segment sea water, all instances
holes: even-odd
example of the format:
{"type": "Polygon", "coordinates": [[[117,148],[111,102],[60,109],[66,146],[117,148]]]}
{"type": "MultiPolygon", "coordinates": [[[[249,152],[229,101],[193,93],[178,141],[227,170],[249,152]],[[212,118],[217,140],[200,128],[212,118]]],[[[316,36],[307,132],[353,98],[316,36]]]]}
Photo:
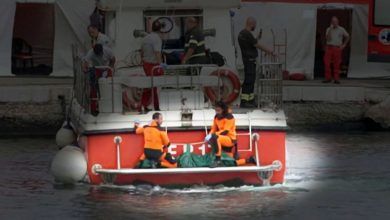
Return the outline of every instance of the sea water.
{"type": "Polygon", "coordinates": [[[250,186],[232,187],[216,186],[212,187],[198,186],[182,189],[169,189],[157,186],[117,186],[78,184],[72,187],[55,184],[49,173],[50,162],[57,150],[54,144],[53,138],[0,138],[0,219],[371,219],[390,219],[390,136],[388,132],[368,132],[311,133],[301,132],[299,133],[289,133],[286,143],[287,149],[287,170],[285,184],[268,187],[258,187],[250,186]]]}

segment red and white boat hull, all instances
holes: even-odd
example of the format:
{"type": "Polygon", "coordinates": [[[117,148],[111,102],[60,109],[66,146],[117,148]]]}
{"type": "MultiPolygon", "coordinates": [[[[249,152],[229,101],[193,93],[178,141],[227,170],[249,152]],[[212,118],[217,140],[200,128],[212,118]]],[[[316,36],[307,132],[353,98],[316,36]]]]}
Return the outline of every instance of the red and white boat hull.
{"type": "MultiPolygon", "coordinates": [[[[143,137],[132,132],[102,132],[95,134],[86,134],[81,142],[85,150],[86,156],[88,163],[88,173],[89,179],[92,184],[100,184],[107,181],[107,173],[112,174],[115,178],[108,182],[120,185],[135,184],[141,184],[145,183],[164,186],[175,185],[191,185],[196,184],[213,185],[217,184],[252,185],[263,185],[261,173],[257,166],[249,167],[212,168],[198,168],[157,169],[147,172],[134,172],[139,169],[133,169],[139,161],[139,158],[143,152],[143,137]],[[118,146],[115,142],[115,137],[121,137],[121,142],[118,146]]],[[[241,158],[247,158],[251,156],[258,158],[260,167],[271,165],[276,161],[280,162],[280,166],[278,170],[273,169],[273,174],[269,184],[278,184],[284,182],[285,164],[285,137],[286,135],[284,130],[266,131],[252,131],[252,137],[259,135],[257,140],[254,138],[251,145],[248,131],[242,130],[238,130],[238,151],[241,158]]],[[[168,132],[172,144],[169,150],[174,156],[178,156],[184,152],[187,148],[187,143],[191,143],[191,152],[198,154],[204,154],[210,152],[210,147],[202,143],[205,135],[205,130],[180,130],[168,132]]]]}

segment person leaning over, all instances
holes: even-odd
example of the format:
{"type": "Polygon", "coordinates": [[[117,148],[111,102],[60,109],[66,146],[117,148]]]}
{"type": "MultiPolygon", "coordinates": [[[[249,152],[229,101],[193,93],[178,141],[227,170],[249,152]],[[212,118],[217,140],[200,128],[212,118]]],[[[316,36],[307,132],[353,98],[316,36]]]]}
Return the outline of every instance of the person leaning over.
{"type": "Polygon", "coordinates": [[[151,124],[141,127],[138,121],[135,122],[135,130],[136,134],[143,135],[144,137],[144,152],[140,159],[141,164],[147,158],[151,163],[151,167],[154,168],[160,167],[167,168],[177,168],[177,163],[175,159],[171,154],[166,152],[166,149],[170,146],[170,142],[167,133],[160,127],[163,122],[163,118],[162,114],[158,112],[153,114],[151,124]]]}

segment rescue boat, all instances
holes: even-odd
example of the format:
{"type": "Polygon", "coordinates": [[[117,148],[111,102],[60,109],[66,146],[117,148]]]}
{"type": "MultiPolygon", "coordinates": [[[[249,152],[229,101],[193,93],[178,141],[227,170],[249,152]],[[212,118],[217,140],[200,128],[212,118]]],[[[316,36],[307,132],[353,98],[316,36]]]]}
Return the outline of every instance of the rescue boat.
{"type": "MultiPolygon", "coordinates": [[[[106,67],[94,67],[101,77],[97,82],[91,83],[89,77],[81,71],[79,51],[74,50],[75,82],[69,112],[67,126],[71,125],[77,137],[77,146],[81,148],[86,160],[87,181],[92,184],[115,184],[119,185],[138,184],[148,184],[166,186],[211,185],[223,184],[228,185],[269,185],[283,183],[286,167],[286,155],[285,142],[287,126],[286,119],[282,106],[282,64],[274,61],[260,64],[257,90],[258,109],[238,109],[240,83],[237,70],[228,66],[206,65],[168,65],[164,71],[164,75],[147,77],[140,67],[110,69],[106,67]],[[164,118],[163,126],[169,137],[171,144],[168,150],[175,158],[189,151],[202,156],[211,152],[211,147],[204,142],[214,118],[213,101],[223,99],[231,105],[236,122],[238,138],[237,151],[240,158],[256,157],[256,165],[211,168],[207,167],[142,169],[136,168],[143,150],[143,137],[134,133],[134,121],[140,121],[142,125],[149,123],[155,111],[140,113],[139,108],[140,95],[144,89],[155,88],[159,88],[160,112],[164,118]],[[98,106],[98,114],[92,114],[92,110],[98,106]],[[99,94],[92,95],[91,90],[99,94]],[[193,74],[187,74],[190,69],[193,74]],[[107,75],[101,72],[107,71],[107,75]]],[[[239,1],[232,1],[228,5],[218,4],[209,9],[225,12],[234,5],[239,5],[239,1]]],[[[227,28],[231,31],[229,26],[224,23],[231,18],[222,16],[221,25],[216,28],[216,34],[220,33],[220,28],[227,28]]],[[[207,0],[203,2],[204,21],[211,14],[207,12],[207,0]]],[[[234,56],[232,49],[224,46],[223,51],[230,51],[228,57],[234,56]]],[[[154,10],[150,18],[159,19],[154,10]]],[[[188,6],[187,4],[183,16],[188,16],[188,6]]],[[[175,17],[179,16],[180,11],[175,11],[175,17]]],[[[199,5],[193,13],[199,13],[199,5]]],[[[151,103],[158,97],[150,97],[151,103]]],[[[192,0],[183,2],[190,5],[192,0]]],[[[144,16],[149,16],[147,10],[144,16]]],[[[142,4],[141,0],[136,3],[142,4]]]]}
{"type": "MultiPolygon", "coordinates": [[[[136,166],[143,151],[143,137],[134,133],[134,121],[141,121],[141,124],[147,124],[151,119],[154,111],[142,114],[138,112],[123,112],[123,93],[120,85],[132,88],[145,88],[158,87],[163,88],[160,92],[161,112],[164,118],[163,126],[169,136],[171,143],[168,152],[177,157],[188,151],[195,154],[204,155],[211,151],[211,147],[204,143],[204,138],[208,133],[215,114],[211,104],[203,102],[203,90],[194,90],[195,84],[200,88],[215,86],[222,80],[213,74],[191,76],[167,74],[159,77],[116,76],[99,79],[100,94],[99,103],[99,113],[96,117],[90,113],[91,101],[86,102],[76,97],[89,94],[83,91],[84,87],[76,88],[71,110],[70,121],[78,137],[78,146],[83,149],[87,163],[88,182],[95,184],[107,183],[120,185],[135,184],[149,184],[165,186],[175,186],[199,184],[210,185],[220,184],[231,185],[263,185],[283,183],[285,170],[285,141],[287,125],[283,110],[247,109],[235,109],[234,116],[236,120],[238,139],[238,151],[240,158],[256,157],[257,164],[247,166],[210,168],[206,167],[192,168],[176,168],[138,169],[136,166]]],[[[167,71],[176,71],[195,67],[193,66],[177,65],[179,66],[168,66],[167,71]]],[[[210,66],[202,66],[203,72],[209,68],[218,70],[220,67],[210,66]]]]}

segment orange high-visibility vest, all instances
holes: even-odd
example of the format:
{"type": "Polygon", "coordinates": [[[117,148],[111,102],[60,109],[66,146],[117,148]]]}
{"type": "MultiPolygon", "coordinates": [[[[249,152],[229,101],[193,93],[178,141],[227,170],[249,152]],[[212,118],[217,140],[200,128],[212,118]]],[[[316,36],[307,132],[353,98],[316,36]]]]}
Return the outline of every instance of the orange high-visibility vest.
{"type": "Polygon", "coordinates": [[[147,125],[143,127],[138,127],[136,130],[136,134],[143,134],[145,143],[144,146],[145,149],[159,150],[163,151],[163,148],[169,146],[169,141],[167,133],[159,126],[157,124],[155,121],[152,121],[150,125],[147,125]]]}
{"type": "Polygon", "coordinates": [[[236,140],[236,129],[235,120],[233,114],[229,113],[228,114],[221,116],[216,115],[210,132],[212,134],[220,135],[224,135],[229,137],[233,140],[236,140]]]}

